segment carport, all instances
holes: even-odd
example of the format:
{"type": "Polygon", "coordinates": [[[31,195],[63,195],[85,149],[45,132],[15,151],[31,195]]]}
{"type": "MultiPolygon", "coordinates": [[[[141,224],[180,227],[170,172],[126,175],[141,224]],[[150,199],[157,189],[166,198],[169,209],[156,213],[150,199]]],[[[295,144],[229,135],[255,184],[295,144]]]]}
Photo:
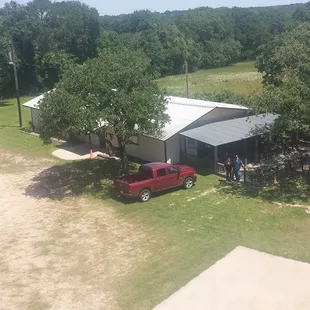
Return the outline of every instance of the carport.
{"type": "Polygon", "coordinates": [[[187,142],[195,147],[198,155],[199,153],[201,157],[211,158],[214,163],[214,169],[217,173],[217,165],[220,160],[224,161],[227,153],[230,156],[237,154],[247,163],[249,156],[252,161],[257,162],[259,159],[259,153],[261,150],[261,135],[266,132],[279,116],[272,114],[261,114],[247,117],[212,123],[196,128],[180,133],[182,136],[186,137],[187,142]]]}

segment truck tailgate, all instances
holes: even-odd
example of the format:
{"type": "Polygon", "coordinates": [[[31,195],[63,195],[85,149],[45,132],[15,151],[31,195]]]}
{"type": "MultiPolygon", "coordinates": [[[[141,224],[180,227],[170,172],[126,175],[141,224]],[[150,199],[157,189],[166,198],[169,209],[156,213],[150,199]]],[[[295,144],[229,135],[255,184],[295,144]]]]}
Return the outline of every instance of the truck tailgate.
{"type": "Polygon", "coordinates": [[[114,182],[114,187],[119,191],[122,193],[129,193],[130,185],[130,184],[119,179],[116,179],[114,182]]]}

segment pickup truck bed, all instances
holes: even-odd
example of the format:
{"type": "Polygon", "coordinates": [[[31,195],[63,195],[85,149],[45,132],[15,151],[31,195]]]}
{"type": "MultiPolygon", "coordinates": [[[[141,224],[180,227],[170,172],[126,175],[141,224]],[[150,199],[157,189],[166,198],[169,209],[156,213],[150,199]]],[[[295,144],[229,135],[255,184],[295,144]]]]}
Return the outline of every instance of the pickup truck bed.
{"type": "Polygon", "coordinates": [[[124,177],[119,178],[118,180],[125,183],[131,184],[147,180],[151,179],[151,178],[146,176],[142,174],[133,174],[135,175],[131,175],[124,177]]]}

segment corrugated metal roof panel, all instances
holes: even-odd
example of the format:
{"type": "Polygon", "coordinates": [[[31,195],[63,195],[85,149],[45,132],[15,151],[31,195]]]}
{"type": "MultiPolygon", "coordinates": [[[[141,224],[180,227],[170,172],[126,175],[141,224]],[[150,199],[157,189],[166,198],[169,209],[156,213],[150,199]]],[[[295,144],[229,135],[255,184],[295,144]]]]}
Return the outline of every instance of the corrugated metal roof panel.
{"type": "MultiPolygon", "coordinates": [[[[167,97],[167,107],[166,112],[170,117],[170,122],[166,124],[162,130],[160,135],[152,136],[155,138],[159,139],[163,141],[167,140],[171,137],[185,128],[195,121],[202,117],[216,108],[225,108],[246,110],[247,108],[239,105],[222,103],[193,99],[184,98],[180,97],[167,97]]],[[[43,94],[23,104],[23,106],[36,109],[39,109],[40,101],[44,98],[44,94],[43,94]]]]}
{"type": "Polygon", "coordinates": [[[44,98],[44,94],[41,95],[30,100],[23,104],[24,108],[25,107],[36,109],[39,109],[40,101],[44,98]]]}
{"type": "MultiPolygon", "coordinates": [[[[36,109],[39,109],[40,107],[41,101],[44,97],[45,94],[41,94],[41,95],[34,98],[29,101],[25,102],[27,103],[21,104],[25,107],[36,109]]],[[[56,89],[54,89],[47,92],[48,93],[49,93],[54,90],[56,89]]]]}
{"type": "Polygon", "coordinates": [[[181,135],[185,136],[210,145],[217,146],[241,140],[252,137],[257,135],[264,126],[271,125],[279,116],[272,114],[262,114],[248,117],[239,118],[226,121],[218,122],[209,124],[187,131],[181,133],[181,135]]]}
{"type": "Polygon", "coordinates": [[[152,136],[163,141],[168,139],[188,126],[192,123],[218,107],[225,108],[247,110],[247,108],[242,106],[231,104],[220,103],[201,100],[183,98],[179,97],[175,97],[167,97],[168,102],[167,107],[166,113],[170,116],[170,122],[166,124],[162,131],[160,136],[152,136]]]}
{"type": "Polygon", "coordinates": [[[169,96],[171,97],[167,97],[168,101],[169,102],[173,102],[173,103],[182,105],[201,106],[212,108],[220,108],[239,109],[245,110],[249,109],[247,107],[234,104],[224,103],[208,101],[203,100],[193,99],[179,97],[169,96]]]}

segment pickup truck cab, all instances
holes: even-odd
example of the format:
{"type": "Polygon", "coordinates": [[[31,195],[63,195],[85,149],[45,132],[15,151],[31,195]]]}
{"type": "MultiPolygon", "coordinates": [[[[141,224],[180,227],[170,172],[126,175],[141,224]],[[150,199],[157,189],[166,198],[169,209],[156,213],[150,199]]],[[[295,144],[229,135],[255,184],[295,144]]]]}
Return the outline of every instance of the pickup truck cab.
{"type": "Polygon", "coordinates": [[[189,189],[193,187],[197,179],[197,177],[194,169],[188,166],[180,165],[172,165],[164,163],[149,163],[140,166],[138,173],[118,178],[114,181],[114,186],[122,195],[130,197],[139,197],[142,202],[147,202],[151,197],[152,193],[158,192],[172,188],[184,187],[185,189],[189,189]]]}

